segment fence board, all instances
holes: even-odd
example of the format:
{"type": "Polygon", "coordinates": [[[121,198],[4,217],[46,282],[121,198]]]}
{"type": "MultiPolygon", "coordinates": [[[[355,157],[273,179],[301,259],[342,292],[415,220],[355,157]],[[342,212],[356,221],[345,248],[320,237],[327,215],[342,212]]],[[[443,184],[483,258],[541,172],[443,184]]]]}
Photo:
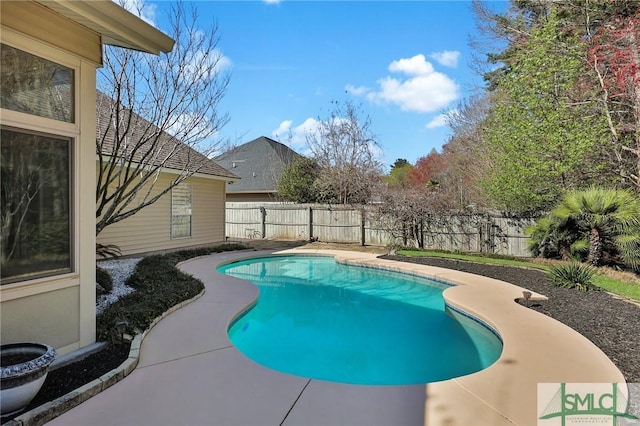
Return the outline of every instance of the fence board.
{"type": "MultiPolygon", "coordinates": [[[[227,202],[226,215],[226,230],[228,238],[262,238],[292,240],[314,240],[337,243],[352,243],[379,246],[403,245],[402,230],[400,226],[393,232],[389,232],[384,223],[394,223],[393,218],[379,218],[376,214],[375,206],[359,207],[306,204],[250,202],[227,202]]],[[[477,214],[479,215],[449,215],[429,216],[423,221],[421,234],[424,248],[468,252],[486,252],[523,257],[531,255],[527,247],[528,238],[524,233],[524,228],[532,222],[528,220],[515,220],[510,218],[477,214]]],[[[406,243],[416,244],[415,240],[406,243]]]]}

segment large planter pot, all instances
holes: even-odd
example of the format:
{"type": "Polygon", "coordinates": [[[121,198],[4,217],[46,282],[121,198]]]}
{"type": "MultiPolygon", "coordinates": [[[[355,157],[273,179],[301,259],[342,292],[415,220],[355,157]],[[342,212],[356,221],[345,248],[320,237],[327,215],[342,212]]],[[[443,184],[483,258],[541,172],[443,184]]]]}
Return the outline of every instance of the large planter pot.
{"type": "Polygon", "coordinates": [[[0,410],[3,417],[17,413],[26,407],[39,391],[46,378],[51,363],[56,355],[55,349],[45,344],[35,343],[15,343],[0,346],[0,410]]]}

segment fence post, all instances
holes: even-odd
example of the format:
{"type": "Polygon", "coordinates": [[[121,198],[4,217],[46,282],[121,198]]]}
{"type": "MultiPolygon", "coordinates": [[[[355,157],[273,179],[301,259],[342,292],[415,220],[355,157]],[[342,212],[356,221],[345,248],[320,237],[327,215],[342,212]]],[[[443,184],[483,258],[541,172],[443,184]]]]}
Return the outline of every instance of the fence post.
{"type": "Polygon", "coordinates": [[[314,241],[313,236],[313,211],[312,207],[308,207],[308,229],[309,241],[314,241]]]}
{"type": "Polygon", "coordinates": [[[488,222],[487,223],[487,235],[488,245],[487,252],[490,253],[495,253],[496,249],[495,238],[495,230],[494,225],[493,218],[489,218],[488,222]]]}
{"type": "Polygon", "coordinates": [[[260,207],[261,219],[261,234],[263,239],[266,238],[266,210],[264,206],[262,206],[260,207]]]}
{"type": "Polygon", "coordinates": [[[487,218],[480,221],[479,229],[480,243],[480,253],[492,253],[495,251],[493,245],[494,241],[493,228],[491,219],[487,218]]]}
{"type": "Polygon", "coordinates": [[[365,212],[364,208],[362,209],[361,210],[361,246],[365,247],[366,239],[365,231],[366,219],[365,212]]]}

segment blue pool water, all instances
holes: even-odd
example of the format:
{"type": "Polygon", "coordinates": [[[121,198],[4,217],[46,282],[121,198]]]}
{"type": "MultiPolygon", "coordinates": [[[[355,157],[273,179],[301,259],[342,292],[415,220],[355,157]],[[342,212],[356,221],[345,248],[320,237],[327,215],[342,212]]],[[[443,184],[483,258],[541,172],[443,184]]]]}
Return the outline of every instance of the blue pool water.
{"type": "Polygon", "coordinates": [[[275,256],[242,261],[220,266],[219,272],[253,282],[260,288],[257,304],[237,320],[229,329],[229,336],[234,345],[247,356],[260,364],[279,371],[316,379],[354,384],[385,385],[419,384],[443,380],[475,372],[487,367],[499,358],[502,348],[500,339],[485,326],[445,307],[442,292],[447,285],[423,278],[375,269],[340,264],[327,257],[289,256],[275,256]]]}

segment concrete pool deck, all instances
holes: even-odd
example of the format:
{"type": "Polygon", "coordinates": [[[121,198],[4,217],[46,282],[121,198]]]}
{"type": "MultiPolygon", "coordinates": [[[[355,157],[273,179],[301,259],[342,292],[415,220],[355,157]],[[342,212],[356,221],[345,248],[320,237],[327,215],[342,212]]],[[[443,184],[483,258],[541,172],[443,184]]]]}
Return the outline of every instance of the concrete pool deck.
{"type": "Polygon", "coordinates": [[[233,346],[227,336],[227,328],[234,317],[254,301],[258,294],[257,288],[249,282],[217,273],[214,267],[223,262],[273,253],[275,251],[229,252],[192,259],[181,264],[179,268],[205,282],[205,293],[199,299],[167,316],[148,333],[140,349],[140,359],[137,368],[125,379],[52,421],[51,425],[412,425],[536,425],[538,416],[537,383],[603,383],[624,382],[624,377],[604,353],[588,340],[568,327],[546,316],[515,303],[514,299],[522,297],[522,289],[502,281],[441,268],[377,259],[375,254],[334,250],[290,249],[276,253],[333,255],[341,261],[435,277],[461,285],[446,290],[444,294],[448,303],[485,321],[500,333],[504,343],[503,353],[496,363],[480,372],[446,381],[414,386],[356,386],[313,380],[281,373],[265,368],[248,359],[233,346]]]}

